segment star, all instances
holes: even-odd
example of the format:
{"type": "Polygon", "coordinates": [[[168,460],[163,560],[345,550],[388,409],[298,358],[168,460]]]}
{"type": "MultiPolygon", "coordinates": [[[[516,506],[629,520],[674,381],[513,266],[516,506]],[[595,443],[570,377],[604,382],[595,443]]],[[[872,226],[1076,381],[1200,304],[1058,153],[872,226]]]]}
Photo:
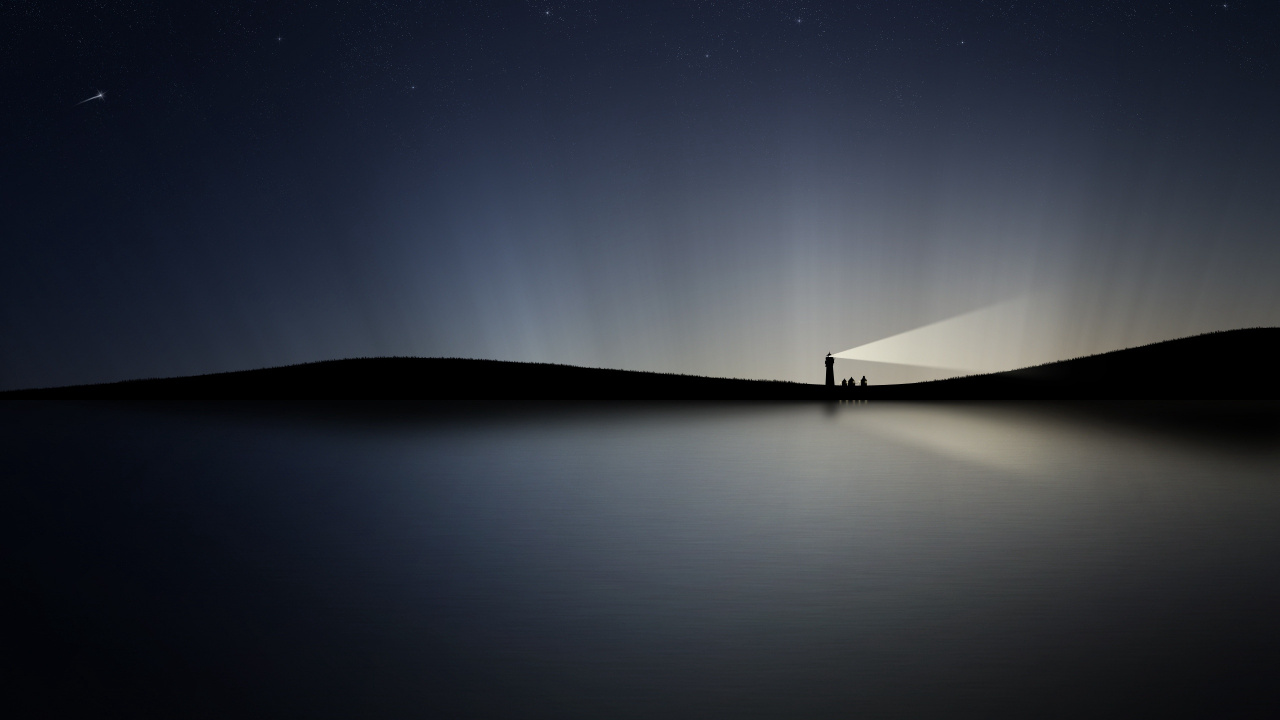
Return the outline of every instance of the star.
{"type": "Polygon", "coordinates": [[[276,38],[277,42],[281,42],[282,40],[282,36],[277,36],[276,38]]]}

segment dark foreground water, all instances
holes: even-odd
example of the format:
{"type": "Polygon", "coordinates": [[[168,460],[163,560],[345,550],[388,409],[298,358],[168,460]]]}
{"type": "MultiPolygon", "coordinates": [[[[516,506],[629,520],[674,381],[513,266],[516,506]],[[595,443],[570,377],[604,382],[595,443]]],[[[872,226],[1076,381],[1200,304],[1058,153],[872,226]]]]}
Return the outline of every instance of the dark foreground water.
{"type": "Polygon", "coordinates": [[[4,656],[8,703],[26,716],[373,717],[656,718],[1275,716],[1280,709],[1280,443],[1275,410],[1041,408],[905,405],[676,406],[458,410],[419,413],[256,406],[129,406],[10,402],[0,406],[5,597],[4,656]]]}

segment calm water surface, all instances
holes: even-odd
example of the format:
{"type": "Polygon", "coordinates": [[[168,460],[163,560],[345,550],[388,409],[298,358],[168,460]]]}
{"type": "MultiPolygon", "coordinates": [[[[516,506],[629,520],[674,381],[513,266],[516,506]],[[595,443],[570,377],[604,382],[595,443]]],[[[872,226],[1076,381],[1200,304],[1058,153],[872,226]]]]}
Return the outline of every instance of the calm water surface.
{"type": "Polygon", "coordinates": [[[1092,408],[896,405],[723,405],[447,410],[425,413],[303,411],[276,406],[130,406],[11,402],[0,406],[4,539],[9,559],[6,668],[26,713],[227,717],[1055,717],[1116,716],[1269,717],[1280,708],[1280,439],[1273,407],[1240,424],[1235,416],[1168,421],[1168,407],[1129,412],[1092,408]]]}

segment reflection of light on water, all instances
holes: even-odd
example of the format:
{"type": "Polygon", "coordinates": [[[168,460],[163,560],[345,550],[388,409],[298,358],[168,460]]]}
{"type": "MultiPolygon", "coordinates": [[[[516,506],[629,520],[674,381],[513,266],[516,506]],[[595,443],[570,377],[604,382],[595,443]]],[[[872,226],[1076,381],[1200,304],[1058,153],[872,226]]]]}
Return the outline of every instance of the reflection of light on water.
{"type": "MultiPolygon", "coordinates": [[[[99,407],[0,408],[9,439],[1,458],[21,485],[9,511],[26,564],[69,598],[85,596],[84,583],[58,580],[66,567],[91,567],[102,577],[146,577],[144,607],[174,607],[183,661],[225,656],[228,675],[281,628],[317,643],[291,642],[264,668],[300,668],[336,685],[380,667],[379,690],[410,710],[443,700],[473,709],[498,696],[512,703],[492,715],[811,717],[1089,716],[1090,706],[1054,712],[1071,699],[1135,686],[1133,716],[1157,715],[1141,682],[1170,681],[1218,694],[1222,667],[1272,667],[1280,632],[1273,609],[1280,601],[1273,559],[1280,553],[1280,456],[1271,451],[1224,454],[1088,406],[853,404],[597,406],[358,423],[266,420],[254,413],[213,415],[99,407]],[[460,680],[420,690],[447,662],[460,680]],[[184,604],[195,588],[232,602],[184,604]],[[552,692],[579,699],[580,707],[546,705],[552,692]],[[687,713],[691,688],[715,701],[687,713]],[[77,518],[112,531],[85,535],[69,521],[77,518]],[[68,503],[68,487],[107,504],[68,503]],[[47,527],[70,528],[58,543],[43,542],[47,527]],[[1021,698],[1014,713],[987,712],[1009,698],[1021,698]],[[148,575],[119,573],[118,556],[148,575]],[[997,705],[974,704],[975,687],[997,705]],[[813,699],[833,712],[807,712],[813,699]],[[188,527],[211,539],[197,544],[188,527]]],[[[111,601],[94,610],[103,628],[131,627],[140,614],[111,601]]],[[[336,709],[359,716],[369,703],[362,681],[336,709]]],[[[268,675],[262,687],[289,687],[294,674],[268,675]]]]}
{"type": "Polygon", "coordinates": [[[890,439],[980,466],[1021,473],[1044,473],[1066,464],[1090,447],[1115,437],[1104,437],[1097,431],[1048,413],[1022,409],[986,407],[890,405],[875,408],[870,412],[856,414],[854,418],[860,429],[890,439]]]}

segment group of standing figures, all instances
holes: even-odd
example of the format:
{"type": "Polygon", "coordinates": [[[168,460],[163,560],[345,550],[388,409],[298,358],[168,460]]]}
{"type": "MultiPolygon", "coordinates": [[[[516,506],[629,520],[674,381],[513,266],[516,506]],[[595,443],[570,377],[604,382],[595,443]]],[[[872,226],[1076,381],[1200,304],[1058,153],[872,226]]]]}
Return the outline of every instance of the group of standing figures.
{"type": "MultiPolygon", "coordinates": [[[[858,387],[858,383],[852,376],[846,380],[842,379],[841,382],[841,387],[849,388],[858,387]]],[[[864,375],[861,379],[861,387],[867,387],[867,380],[864,375]]]]}

